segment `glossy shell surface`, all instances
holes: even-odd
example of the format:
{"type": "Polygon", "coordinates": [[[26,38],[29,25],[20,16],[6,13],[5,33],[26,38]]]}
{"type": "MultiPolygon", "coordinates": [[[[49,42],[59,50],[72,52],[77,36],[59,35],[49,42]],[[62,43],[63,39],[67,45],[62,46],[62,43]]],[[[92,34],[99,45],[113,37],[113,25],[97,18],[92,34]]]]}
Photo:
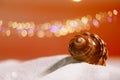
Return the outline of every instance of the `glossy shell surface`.
{"type": "Polygon", "coordinates": [[[106,65],[106,61],[108,56],[108,51],[107,51],[105,42],[97,35],[96,34],[92,34],[88,32],[84,33],[80,35],[76,35],[73,39],[70,40],[69,45],[69,50],[70,54],[74,57],[73,58],[79,61],[87,62],[87,63],[99,65],[106,65]]]}

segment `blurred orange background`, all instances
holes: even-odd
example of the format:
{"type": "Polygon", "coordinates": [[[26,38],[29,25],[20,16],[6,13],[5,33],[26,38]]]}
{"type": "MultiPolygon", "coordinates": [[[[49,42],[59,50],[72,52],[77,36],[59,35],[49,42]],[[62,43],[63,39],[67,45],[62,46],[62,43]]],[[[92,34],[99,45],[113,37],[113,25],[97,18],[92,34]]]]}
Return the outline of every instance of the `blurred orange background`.
{"type": "MultiPolygon", "coordinates": [[[[118,0],[81,0],[83,1],[77,3],[72,1],[73,0],[0,0],[0,20],[2,20],[6,23],[9,21],[28,22],[33,21],[36,23],[41,23],[53,21],[57,20],[60,21],[68,19],[75,19],[75,18],[84,16],[89,14],[94,16],[96,13],[103,12],[107,12],[107,11],[115,9],[119,11],[117,16],[114,16],[113,21],[110,23],[107,22],[107,23],[100,24],[99,28],[96,28],[92,26],[89,32],[98,34],[107,44],[107,47],[109,52],[109,56],[114,57],[120,57],[120,47],[119,49],[120,43],[120,36],[119,38],[120,32],[120,1],[118,0]]],[[[27,37],[26,38],[22,38],[15,36],[8,37],[0,36],[0,60],[10,59],[12,58],[16,59],[25,60],[32,59],[45,56],[57,55],[64,54],[69,54],[68,50],[68,46],[69,40],[76,34],[80,34],[78,33],[73,33],[75,34],[70,34],[66,36],[62,37],[58,37],[44,38],[40,39],[35,36],[31,38],[27,37]]]]}

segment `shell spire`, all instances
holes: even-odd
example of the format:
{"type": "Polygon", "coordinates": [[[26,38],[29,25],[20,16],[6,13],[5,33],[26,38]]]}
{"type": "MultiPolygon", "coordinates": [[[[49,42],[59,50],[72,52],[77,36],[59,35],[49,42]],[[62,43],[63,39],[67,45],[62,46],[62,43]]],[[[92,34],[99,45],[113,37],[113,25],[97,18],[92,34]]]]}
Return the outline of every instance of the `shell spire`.
{"type": "Polygon", "coordinates": [[[98,65],[102,65],[104,66],[106,65],[106,61],[108,56],[108,51],[107,51],[105,42],[97,35],[95,34],[91,34],[88,32],[84,33],[80,35],[76,35],[73,39],[70,40],[69,45],[69,51],[70,53],[73,57],[75,59],[78,61],[81,61],[86,62],[92,64],[98,65]]]}

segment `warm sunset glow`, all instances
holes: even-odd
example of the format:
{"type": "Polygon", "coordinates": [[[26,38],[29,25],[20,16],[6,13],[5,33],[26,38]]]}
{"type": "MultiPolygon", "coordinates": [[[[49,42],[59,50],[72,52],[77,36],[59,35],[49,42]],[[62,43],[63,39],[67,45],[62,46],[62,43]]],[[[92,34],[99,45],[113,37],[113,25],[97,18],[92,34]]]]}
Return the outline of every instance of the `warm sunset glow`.
{"type": "Polygon", "coordinates": [[[38,57],[56,55],[67,53],[69,53],[67,47],[68,49],[68,43],[71,38],[77,34],[80,34],[84,32],[88,32],[98,34],[106,43],[106,45],[109,51],[108,52],[110,57],[115,56],[120,56],[120,48],[119,50],[120,42],[120,36],[119,38],[120,30],[120,0],[109,0],[105,1],[101,0],[0,0],[0,52],[0,58],[1,60],[8,59],[12,59],[12,58],[25,60],[28,59],[32,59],[38,57]]]}

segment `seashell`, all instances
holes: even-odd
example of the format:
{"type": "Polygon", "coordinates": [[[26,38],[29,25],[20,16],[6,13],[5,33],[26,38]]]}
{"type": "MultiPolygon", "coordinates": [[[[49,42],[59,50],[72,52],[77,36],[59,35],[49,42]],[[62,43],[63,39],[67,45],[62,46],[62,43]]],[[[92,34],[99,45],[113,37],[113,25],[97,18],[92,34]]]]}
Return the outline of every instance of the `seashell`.
{"type": "Polygon", "coordinates": [[[104,66],[106,65],[106,61],[108,56],[108,52],[106,46],[106,44],[98,35],[89,33],[90,32],[87,32],[80,35],[76,35],[73,39],[70,40],[69,45],[69,51],[73,58],[77,60],[78,61],[88,62],[87,63],[98,65],[102,65],[104,66]]]}

